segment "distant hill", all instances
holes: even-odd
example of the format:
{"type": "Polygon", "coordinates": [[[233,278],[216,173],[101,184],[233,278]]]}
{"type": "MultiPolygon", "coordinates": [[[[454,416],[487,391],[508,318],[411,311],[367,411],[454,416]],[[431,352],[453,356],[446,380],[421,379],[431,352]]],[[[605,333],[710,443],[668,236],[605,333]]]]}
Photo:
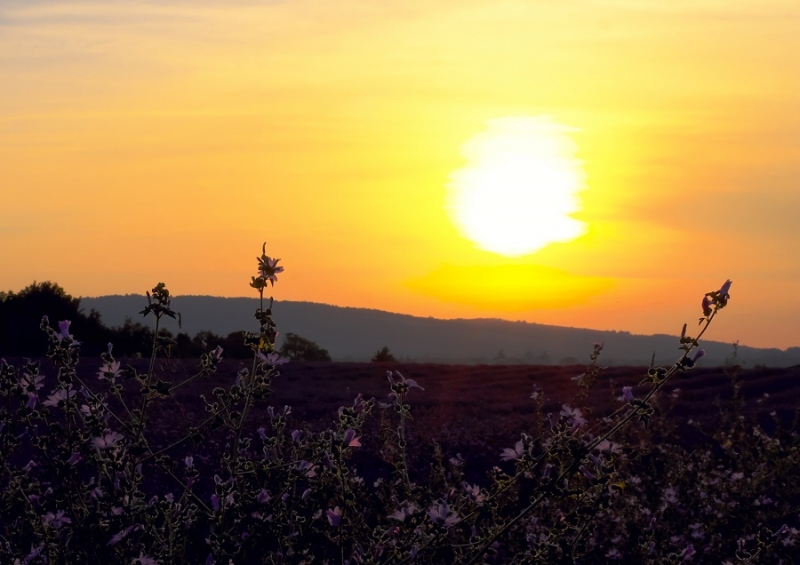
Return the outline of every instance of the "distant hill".
{"type": "MultiPolygon", "coordinates": [[[[411,316],[371,309],[343,307],[307,302],[275,301],[272,314],[282,335],[291,332],[314,341],[327,350],[335,361],[368,361],[382,346],[388,346],[399,361],[476,364],[489,363],[586,364],[594,341],[602,341],[605,345],[601,360],[607,365],[647,365],[654,351],[659,364],[672,364],[679,354],[677,335],[634,335],[624,331],[604,331],[490,319],[457,319],[447,320],[411,316]]],[[[224,336],[232,332],[258,329],[253,314],[259,304],[257,298],[226,298],[207,296],[175,296],[172,303],[173,308],[182,313],[182,330],[170,318],[165,326],[175,333],[182,331],[192,336],[202,330],[224,336]]],[[[120,326],[128,316],[135,321],[152,323],[138,314],[147,303],[144,295],[116,295],[80,299],[84,310],[96,309],[107,326],[120,326]]],[[[781,349],[762,349],[740,346],[737,359],[747,365],[788,366],[800,364],[800,348],[781,349]]],[[[708,353],[702,365],[722,365],[729,359],[734,349],[730,343],[703,341],[702,346],[708,353]]]]}

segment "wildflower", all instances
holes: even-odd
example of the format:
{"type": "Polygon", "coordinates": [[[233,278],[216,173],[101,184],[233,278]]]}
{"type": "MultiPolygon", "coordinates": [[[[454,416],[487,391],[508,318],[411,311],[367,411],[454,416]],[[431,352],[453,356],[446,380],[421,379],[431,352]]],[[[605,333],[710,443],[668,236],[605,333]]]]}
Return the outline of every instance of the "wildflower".
{"type": "Polygon", "coordinates": [[[61,341],[70,337],[69,331],[69,327],[71,324],[71,320],[66,320],[58,322],[59,330],[56,334],[57,338],[61,341]]]}
{"type": "Polygon", "coordinates": [[[220,360],[222,355],[223,349],[222,347],[218,345],[212,353],[213,358],[217,361],[219,361],[220,360]]]}
{"type": "Polygon", "coordinates": [[[101,437],[96,437],[92,439],[92,445],[99,449],[108,449],[112,448],[117,447],[119,441],[123,439],[122,435],[115,432],[111,432],[101,437]]]}
{"type": "Polygon", "coordinates": [[[626,401],[631,402],[634,398],[634,396],[632,392],[632,387],[630,386],[626,386],[622,388],[623,392],[623,397],[626,401]]]}
{"type": "Polygon", "coordinates": [[[75,396],[77,392],[76,390],[72,389],[70,384],[70,388],[66,389],[60,389],[56,390],[53,394],[49,395],[47,400],[43,402],[43,406],[50,406],[55,407],[59,405],[62,401],[66,401],[67,398],[75,396]]]}
{"type": "Polygon", "coordinates": [[[106,545],[109,546],[114,545],[129,535],[133,530],[144,529],[140,524],[134,524],[122,530],[114,535],[111,539],[106,545]]]}
{"type": "Polygon", "coordinates": [[[141,554],[138,558],[134,558],[131,563],[131,565],[160,565],[154,558],[141,554]]]}
{"type": "MultiPolygon", "coordinates": [[[[22,563],[26,564],[33,561],[35,559],[40,556],[45,544],[43,542],[38,545],[35,548],[32,544],[31,548],[31,552],[23,559],[22,563]]],[[[15,564],[20,561],[16,560],[15,564]]]]}
{"type": "Polygon", "coordinates": [[[326,514],[329,524],[334,527],[339,527],[341,524],[342,515],[342,511],[339,506],[334,507],[336,508],[326,510],[326,514]]]}
{"type": "Polygon", "coordinates": [[[82,458],[81,454],[78,452],[74,452],[71,456],[67,461],[68,465],[73,466],[80,462],[82,458]]]}
{"type": "Polygon", "coordinates": [[[729,299],[730,297],[729,291],[732,284],[732,282],[729,278],[722,286],[718,292],[718,294],[726,299],[729,299]]]}
{"type": "Polygon", "coordinates": [[[428,512],[429,517],[433,523],[443,526],[447,528],[451,527],[460,521],[457,513],[450,511],[449,505],[445,502],[441,502],[431,507],[428,512]]]}
{"type": "Polygon", "coordinates": [[[706,354],[706,353],[704,349],[699,349],[695,354],[692,360],[694,364],[695,363],[702,357],[706,354]]]}
{"type": "Polygon", "coordinates": [[[684,560],[688,560],[692,558],[695,554],[696,552],[692,544],[688,544],[686,548],[684,549],[680,555],[684,560]]]}
{"type": "Polygon", "coordinates": [[[394,380],[392,371],[387,371],[387,375],[390,385],[394,386],[397,382],[405,385],[409,388],[407,389],[416,388],[423,391],[425,390],[414,380],[405,378],[399,371],[394,371],[394,375],[396,375],[400,379],[397,381],[394,380]]]}
{"type": "Polygon", "coordinates": [[[192,468],[193,466],[193,457],[191,456],[187,456],[184,461],[187,468],[192,468]]]}
{"type": "Polygon", "coordinates": [[[349,447],[361,447],[360,438],[356,437],[356,433],[354,429],[349,429],[345,432],[344,439],[344,444],[349,447]]]}
{"type": "Polygon", "coordinates": [[[258,264],[258,272],[259,276],[264,282],[269,281],[273,286],[277,279],[277,274],[284,271],[284,267],[276,264],[281,260],[271,258],[265,254],[266,242],[262,247],[262,257],[257,258],[258,264]]]}
{"type": "Polygon", "coordinates": [[[417,510],[417,506],[413,503],[403,502],[398,510],[397,510],[388,516],[389,518],[403,522],[408,518],[412,516],[417,510]]]}
{"type": "Polygon", "coordinates": [[[500,456],[503,461],[516,460],[520,459],[524,453],[524,446],[522,441],[518,441],[515,445],[515,449],[506,448],[501,452],[500,456]]]}
{"type": "Polygon", "coordinates": [[[265,355],[264,353],[258,351],[258,356],[262,363],[266,363],[272,366],[275,366],[286,363],[291,359],[284,357],[282,357],[278,354],[274,352],[269,353],[265,355]]]}
{"type": "Polygon", "coordinates": [[[468,495],[477,503],[482,503],[485,498],[485,496],[481,493],[479,485],[470,485],[465,482],[462,485],[465,489],[468,495]]]}
{"type": "Polygon", "coordinates": [[[66,340],[71,348],[80,345],[80,342],[74,339],[73,335],[69,333],[70,320],[66,320],[58,322],[59,332],[54,333],[60,343],[66,340]]]}
{"type": "Polygon", "coordinates": [[[304,476],[308,478],[314,478],[317,474],[317,468],[310,462],[305,460],[301,460],[298,465],[297,469],[304,476]]]}
{"type": "Polygon", "coordinates": [[[112,362],[106,362],[100,369],[97,375],[99,380],[108,380],[113,383],[116,378],[119,377],[120,371],[120,361],[114,361],[112,362]]]}
{"type": "Polygon", "coordinates": [[[20,380],[20,384],[24,387],[24,389],[30,393],[35,393],[43,387],[44,375],[34,375],[24,371],[20,380]]]}
{"type": "Polygon", "coordinates": [[[57,510],[57,513],[48,512],[42,519],[45,525],[53,528],[58,529],[64,525],[71,523],[71,518],[64,516],[65,512],[62,510],[57,510]]]}
{"type": "Polygon", "coordinates": [[[587,420],[582,416],[582,411],[578,408],[574,409],[567,405],[563,405],[560,414],[568,419],[570,425],[575,426],[580,426],[586,424],[587,420]]]}

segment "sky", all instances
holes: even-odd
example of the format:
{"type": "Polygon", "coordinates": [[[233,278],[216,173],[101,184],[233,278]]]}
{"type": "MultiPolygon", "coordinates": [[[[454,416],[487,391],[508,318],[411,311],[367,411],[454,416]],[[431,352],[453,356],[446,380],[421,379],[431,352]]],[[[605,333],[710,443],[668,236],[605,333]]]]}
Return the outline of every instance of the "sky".
{"type": "MultiPolygon", "coordinates": [[[[285,268],[271,294],[278,300],[302,300],[443,318],[496,318],[639,333],[679,333],[684,321],[695,327],[703,295],[732,278],[731,301],[706,334],[709,339],[762,347],[800,346],[800,11],[798,2],[766,0],[577,1],[551,0],[213,1],[3,0],[0,15],[0,289],[17,291],[35,281],[54,281],[74,296],[143,293],[162,281],[177,295],[257,296],[248,284],[263,242],[285,268]],[[454,220],[451,187],[471,165],[470,149],[505,123],[549,123],[566,139],[573,176],[581,180],[566,216],[575,236],[512,257],[484,248],[454,220]]],[[[535,216],[544,195],[521,206],[507,206],[505,212],[535,216]]]]}

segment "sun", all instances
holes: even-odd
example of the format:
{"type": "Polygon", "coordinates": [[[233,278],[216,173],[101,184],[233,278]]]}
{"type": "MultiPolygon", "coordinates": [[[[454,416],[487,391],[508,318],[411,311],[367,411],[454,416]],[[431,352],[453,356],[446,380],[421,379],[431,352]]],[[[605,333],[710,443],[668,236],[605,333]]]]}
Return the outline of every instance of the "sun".
{"type": "Polygon", "coordinates": [[[577,149],[569,134],[577,129],[555,122],[546,116],[498,118],[488,121],[486,130],[475,135],[461,147],[467,165],[448,175],[446,208],[451,219],[463,236],[472,241],[481,249],[510,257],[516,257],[533,253],[552,243],[572,240],[586,233],[586,224],[570,216],[581,209],[577,194],[585,188],[586,175],[582,168],[582,162],[575,156],[577,149]]]}

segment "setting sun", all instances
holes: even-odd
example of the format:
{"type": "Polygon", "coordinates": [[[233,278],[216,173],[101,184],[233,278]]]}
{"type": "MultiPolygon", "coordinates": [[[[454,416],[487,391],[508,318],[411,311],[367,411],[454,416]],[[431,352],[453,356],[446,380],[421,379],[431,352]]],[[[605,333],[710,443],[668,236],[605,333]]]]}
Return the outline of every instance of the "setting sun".
{"type": "Polygon", "coordinates": [[[580,209],[576,193],[585,188],[582,162],[575,157],[576,146],[567,133],[573,128],[555,122],[546,117],[507,117],[489,121],[487,130],[478,134],[466,142],[461,150],[468,164],[449,175],[447,208],[451,218],[465,236],[482,249],[506,256],[519,256],[535,252],[551,243],[575,239],[586,232],[585,224],[569,216],[580,209]]]}

